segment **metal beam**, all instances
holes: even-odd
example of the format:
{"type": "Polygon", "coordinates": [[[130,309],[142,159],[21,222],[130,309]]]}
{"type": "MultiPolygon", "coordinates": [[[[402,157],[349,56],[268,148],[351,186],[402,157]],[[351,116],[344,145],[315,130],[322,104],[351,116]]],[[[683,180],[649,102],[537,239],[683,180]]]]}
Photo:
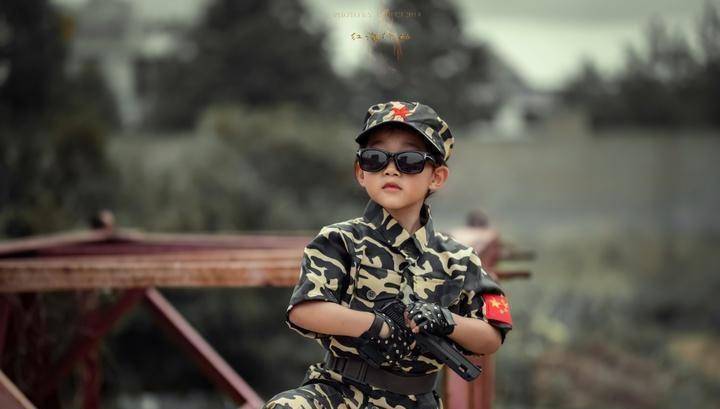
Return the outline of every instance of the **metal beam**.
{"type": "Polygon", "coordinates": [[[41,292],[67,290],[86,290],[102,288],[173,287],[233,287],[256,286],[293,286],[299,277],[300,254],[295,259],[226,261],[198,260],[170,262],[166,260],[142,261],[125,263],[118,258],[100,261],[75,259],[46,261],[42,260],[24,261],[0,261],[0,293],[27,292],[41,292]]]}
{"type": "Polygon", "coordinates": [[[43,377],[42,383],[33,388],[33,399],[37,402],[41,402],[48,396],[55,391],[60,381],[73,369],[75,365],[89,354],[94,353],[101,340],[123,316],[142,300],[144,289],[132,289],[124,292],[115,304],[102,311],[93,311],[84,317],[81,324],[82,329],[61,359],[47,371],[47,375],[43,377]]]}
{"type": "Polygon", "coordinates": [[[7,376],[0,370],[0,408],[7,409],[37,409],[7,376]]]}
{"type": "Polygon", "coordinates": [[[49,234],[24,238],[0,241],[0,258],[35,256],[100,254],[128,254],[155,253],[159,250],[163,252],[193,249],[245,248],[258,249],[304,247],[312,238],[311,232],[245,232],[234,234],[209,233],[205,234],[183,233],[150,233],[132,229],[96,229],[49,234]]]}
{"type": "Polygon", "coordinates": [[[10,318],[10,308],[11,310],[10,302],[7,295],[0,295],[0,362],[2,362],[2,358],[5,345],[6,338],[7,332],[8,322],[10,318]]]}
{"type": "Polygon", "coordinates": [[[146,290],[145,299],[158,320],[167,330],[173,339],[190,354],[203,372],[238,405],[249,408],[260,408],[263,404],[262,399],[204,339],[181,315],[158,290],[151,288],[146,290]]]}

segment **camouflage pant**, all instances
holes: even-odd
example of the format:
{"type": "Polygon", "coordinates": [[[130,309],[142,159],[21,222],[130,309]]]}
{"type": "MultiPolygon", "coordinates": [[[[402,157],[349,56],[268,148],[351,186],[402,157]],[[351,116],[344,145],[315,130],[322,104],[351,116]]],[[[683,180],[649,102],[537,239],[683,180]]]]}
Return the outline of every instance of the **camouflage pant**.
{"type": "Polygon", "coordinates": [[[380,408],[395,409],[443,409],[442,403],[437,394],[433,392],[417,395],[406,395],[398,394],[351,381],[334,371],[326,370],[322,363],[311,365],[307,372],[305,379],[300,387],[279,393],[266,402],[263,408],[272,409],[281,409],[293,408],[312,409],[316,408],[329,409],[376,409],[380,408]]]}

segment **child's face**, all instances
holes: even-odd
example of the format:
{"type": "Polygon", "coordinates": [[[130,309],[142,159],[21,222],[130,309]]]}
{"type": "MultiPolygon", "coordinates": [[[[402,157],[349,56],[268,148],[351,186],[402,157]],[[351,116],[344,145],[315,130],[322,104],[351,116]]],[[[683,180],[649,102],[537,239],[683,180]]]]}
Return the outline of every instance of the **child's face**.
{"type": "MultiPolygon", "coordinates": [[[[428,190],[436,190],[442,187],[449,173],[449,169],[445,166],[433,166],[429,160],[421,173],[415,174],[402,173],[397,169],[392,159],[384,170],[376,172],[363,171],[356,162],[355,169],[356,177],[360,185],[364,187],[372,200],[389,210],[398,210],[421,205],[428,190]]],[[[397,129],[376,131],[368,140],[367,147],[381,149],[391,153],[411,150],[415,151],[428,152],[421,136],[413,132],[397,129]]]]}

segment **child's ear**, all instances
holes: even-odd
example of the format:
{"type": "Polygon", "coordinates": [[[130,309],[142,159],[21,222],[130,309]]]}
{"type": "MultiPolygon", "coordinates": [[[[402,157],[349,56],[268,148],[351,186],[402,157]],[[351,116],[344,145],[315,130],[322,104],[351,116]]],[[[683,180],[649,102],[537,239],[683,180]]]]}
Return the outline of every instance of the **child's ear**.
{"type": "Polygon", "coordinates": [[[364,173],[360,167],[358,162],[356,161],[355,160],[354,166],[355,176],[357,181],[360,186],[365,187],[364,183],[365,181],[364,177],[364,173]]]}
{"type": "Polygon", "coordinates": [[[429,187],[430,190],[434,191],[439,189],[443,187],[444,183],[446,182],[449,177],[450,169],[446,166],[442,165],[435,168],[433,170],[432,178],[429,187]]]}

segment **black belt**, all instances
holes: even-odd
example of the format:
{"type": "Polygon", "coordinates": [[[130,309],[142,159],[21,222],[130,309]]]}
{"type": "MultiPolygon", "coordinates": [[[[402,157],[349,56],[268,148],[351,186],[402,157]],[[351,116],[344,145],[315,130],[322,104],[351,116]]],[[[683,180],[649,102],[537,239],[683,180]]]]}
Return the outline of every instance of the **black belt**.
{"type": "Polygon", "coordinates": [[[324,360],[326,368],[340,373],[345,377],[349,379],[360,383],[367,384],[396,393],[406,395],[427,393],[433,391],[436,383],[438,372],[424,375],[413,375],[405,376],[397,375],[388,371],[370,366],[364,360],[357,358],[342,358],[336,357],[328,352],[324,360]]]}

